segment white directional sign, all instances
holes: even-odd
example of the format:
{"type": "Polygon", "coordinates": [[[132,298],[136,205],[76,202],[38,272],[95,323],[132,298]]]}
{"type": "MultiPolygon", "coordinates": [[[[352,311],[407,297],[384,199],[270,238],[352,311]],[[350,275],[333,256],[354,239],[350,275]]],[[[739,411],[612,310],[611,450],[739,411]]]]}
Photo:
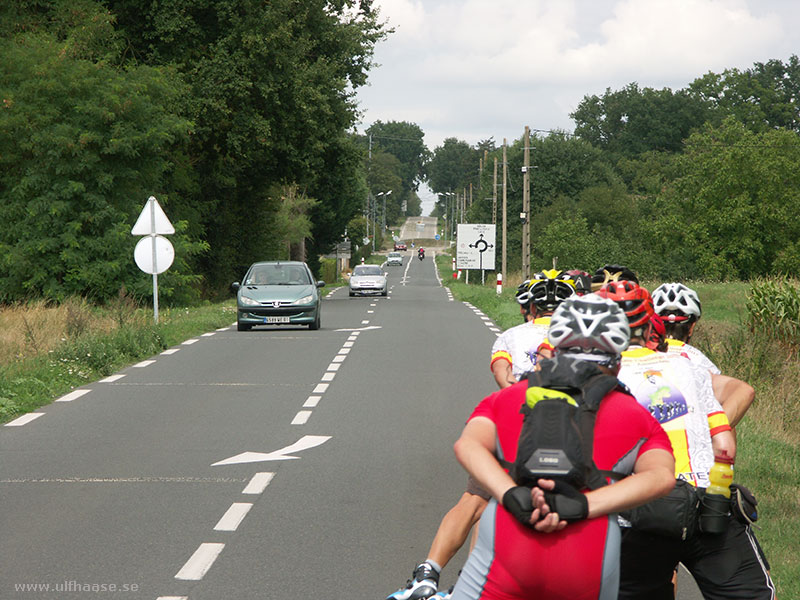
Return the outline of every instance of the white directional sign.
{"type": "Polygon", "coordinates": [[[175,254],[174,249],[170,241],[159,235],[143,237],[136,245],[134,253],[135,262],[140,269],[146,273],[153,274],[159,274],[165,272],[173,263],[175,254]]]}
{"type": "Polygon", "coordinates": [[[147,201],[131,232],[134,235],[174,234],[175,230],[155,197],[151,196],[147,201]]]}
{"type": "Polygon", "coordinates": [[[154,321],[158,324],[158,288],[157,275],[164,272],[172,265],[174,258],[174,249],[171,243],[165,238],[161,237],[162,234],[174,234],[175,230],[155,197],[151,196],[147,201],[131,232],[134,235],[146,236],[136,244],[134,255],[135,262],[141,270],[152,275],[153,281],[153,293],[154,321]]]}
{"type": "Polygon", "coordinates": [[[492,224],[459,224],[457,230],[457,242],[456,269],[470,269],[495,270],[496,225],[492,224]]]}
{"type": "Polygon", "coordinates": [[[321,436],[307,435],[291,445],[275,451],[267,453],[251,452],[245,452],[213,464],[210,466],[218,466],[256,462],[299,459],[299,456],[293,456],[290,454],[321,445],[332,438],[329,436],[321,436]]]}

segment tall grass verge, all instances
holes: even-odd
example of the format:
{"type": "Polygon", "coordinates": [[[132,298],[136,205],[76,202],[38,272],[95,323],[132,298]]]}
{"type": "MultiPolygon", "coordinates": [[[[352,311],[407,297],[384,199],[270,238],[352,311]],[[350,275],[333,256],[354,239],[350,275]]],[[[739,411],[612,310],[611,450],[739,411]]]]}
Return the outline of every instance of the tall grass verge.
{"type": "Polygon", "coordinates": [[[117,306],[93,307],[79,300],[56,307],[32,302],[29,312],[22,306],[9,307],[2,310],[2,319],[16,335],[7,334],[3,340],[3,358],[0,364],[0,424],[43,406],[75,388],[97,380],[198,334],[231,324],[236,319],[234,302],[190,308],[167,309],[160,311],[158,326],[153,323],[151,309],[139,309],[130,305],[124,315],[117,306]]]}

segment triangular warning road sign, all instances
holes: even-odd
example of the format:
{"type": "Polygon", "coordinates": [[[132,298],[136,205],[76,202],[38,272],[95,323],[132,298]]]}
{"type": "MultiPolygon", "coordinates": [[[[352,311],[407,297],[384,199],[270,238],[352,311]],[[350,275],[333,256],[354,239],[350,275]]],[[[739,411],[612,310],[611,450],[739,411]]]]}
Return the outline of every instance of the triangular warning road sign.
{"type": "Polygon", "coordinates": [[[134,235],[174,234],[175,230],[161,207],[155,197],[151,196],[146,203],[131,232],[134,235]]]}

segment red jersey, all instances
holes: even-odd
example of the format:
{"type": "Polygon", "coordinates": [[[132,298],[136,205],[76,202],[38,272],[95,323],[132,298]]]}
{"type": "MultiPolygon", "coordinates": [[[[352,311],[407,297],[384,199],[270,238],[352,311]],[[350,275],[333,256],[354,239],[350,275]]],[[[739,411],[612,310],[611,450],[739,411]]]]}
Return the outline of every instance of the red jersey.
{"type": "MultiPolygon", "coordinates": [[[[453,599],[510,600],[536,598],[581,600],[616,599],[619,574],[619,555],[620,533],[614,514],[572,523],[560,532],[541,533],[523,525],[493,499],[482,516],[477,543],[466,564],[454,592],[453,599]]],[[[651,448],[671,451],[669,439],[657,421],[627,393],[614,389],[602,400],[595,422],[593,457],[598,469],[631,474],[636,459],[651,448]]],[[[487,397],[477,406],[470,418],[483,417],[490,419],[497,427],[498,455],[510,462],[514,462],[523,418],[520,408],[525,399],[528,382],[521,382],[487,397]]]]}

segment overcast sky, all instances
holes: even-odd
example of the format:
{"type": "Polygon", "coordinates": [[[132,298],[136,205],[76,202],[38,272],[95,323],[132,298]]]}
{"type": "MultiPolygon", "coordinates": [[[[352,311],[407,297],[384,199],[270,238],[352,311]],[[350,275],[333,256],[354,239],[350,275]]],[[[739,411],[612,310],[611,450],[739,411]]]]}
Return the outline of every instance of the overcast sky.
{"type": "MultiPolygon", "coordinates": [[[[493,137],[497,144],[520,137],[526,125],[538,130],[573,130],[574,124],[569,116],[585,95],[598,94],[636,82],[642,87],[680,89],[709,71],[719,73],[728,68],[748,69],[753,63],[776,59],[786,62],[792,54],[800,54],[800,0],[375,0],[382,18],[396,31],[377,46],[368,85],[357,92],[362,116],[361,131],[377,120],[415,122],[425,133],[425,144],[433,151],[445,138],[455,137],[471,144],[493,137]]],[[[420,189],[425,215],[431,209],[428,189],[420,189]]]]}

